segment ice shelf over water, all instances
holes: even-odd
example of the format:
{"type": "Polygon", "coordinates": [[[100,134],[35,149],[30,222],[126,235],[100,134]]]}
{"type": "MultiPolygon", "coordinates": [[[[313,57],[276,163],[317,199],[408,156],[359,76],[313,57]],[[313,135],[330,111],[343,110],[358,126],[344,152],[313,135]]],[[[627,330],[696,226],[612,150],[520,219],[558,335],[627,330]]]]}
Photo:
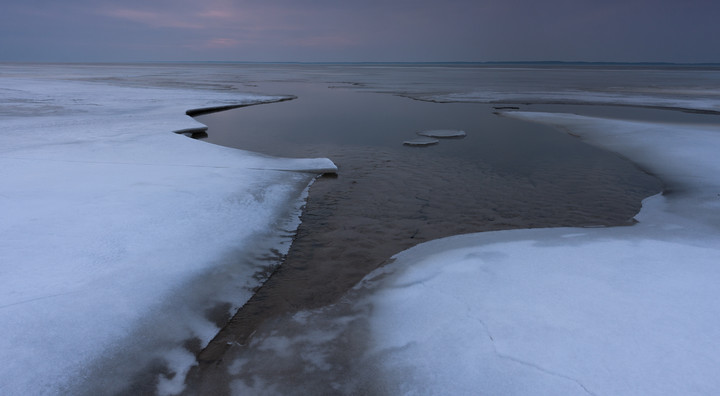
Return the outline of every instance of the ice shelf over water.
{"type": "Polygon", "coordinates": [[[171,132],[203,126],[184,114],[189,109],[257,103],[280,98],[186,88],[146,88],[115,85],[100,72],[96,83],[52,76],[50,65],[40,73],[0,74],[0,328],[0,352],[4,365],[0,373],[0,395],[74,394],[83,391],[83,381],[103,380],[103,392],[117,392],[138,372],[157,359],[167,365],[171,375],[159,379],[161,394],[181,389],[184,373],[194,361],[194,356],[179,346],[185,341],[195,339],[202,345],[214,335],[218,327],[204,316],[205,310],[229,296],[243,302],[257,283],[252,277],[260,268],[244,264],[239,258],[251,251],[258,237],[279,232],[314,174],[337,170],[328,159],[278,159],[197,141],[171,132]],[[236,285],[222,286],[217,281],[233,276],[236,285]],[[129,362],[110,362],[123,356],[129,362]]]}

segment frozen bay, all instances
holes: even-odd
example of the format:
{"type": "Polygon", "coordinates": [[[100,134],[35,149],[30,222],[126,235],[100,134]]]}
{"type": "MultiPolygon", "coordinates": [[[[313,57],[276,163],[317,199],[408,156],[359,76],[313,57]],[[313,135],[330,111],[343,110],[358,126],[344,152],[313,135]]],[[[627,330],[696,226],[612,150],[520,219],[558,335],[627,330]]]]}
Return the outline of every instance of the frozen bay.
{"type": "MultiPolygon", "coordinates": [[[[177,347],[177,340],[207,341],[218,328],[200,308],[216,298],[201,295],[197,307],[187,300],[198,280],[210,284],[232,272],[243,286],[224,295],[248,299],[259,267],[238,268],[227,262],[271,230],[292,228],[300,195],[313,175],[282,170],[326,171],[334,167],[326,160],[281,160],[197,142],[170,132],[201,126],[182,115],[187,109],[276,100],[278,96],[246,95],[258,81],[291,80],[358,83],[353,89],[392,92],[422,99],[511,102],[503,92],[533,91],[523,101],[542,103],[577,101],[679,107],[702,101],[701,110],[714,110],[717,102],[717,72],[712,70],[609,70],[599,85],[595,70],[576,70],[409,66],[167,65],[60,65],[26,66],[2,65],[2,190],[3,352],[12,364],[3,374],[3,393],[55,394],[80,389],[122,389],[133,375],[119,371],[99,383],[92,377],[118,356],[155,360],[180,375],[159,375],[160,393],[181,392],[184,371],[195,362],[188,347],[177,347]]],[[[644,142],[653,141],[653,130],[671,137],[678,131],[698,131],[681,152],[691,153],[673,173],[658,173],[681,193],[647,200],[637,225],[618,229],[573,229],[506,231],[439,240],[398,255],[395,263],[368,278],[344,301],[354,312],[337,305],[315,312],[302,312],[290,318],[292,333],[257,334],[251,347],[282,357],[268,378],[247,363],[247,355],[229,363],[228,375],[241,377],[230,385],[239,392],[249,387],[259,393],[283,389],[284,363],[305,362],[304,381],[310,386],[318,378],[330,389],[366,389],[390,393],[448,389],[457,382],[461,394],[477,384],[460,381],[454,373],[466,373],[465,379],[493,379],[492,389],[521,394],[531,386],[551,392],[625,392],[607,384],[615,365],[634,374],[625,380],[648,391],[688,389],[689,380],[702,391],[716,386],[704,373],[716,363],[698,348],[712,337],[713,322],[693,319],[712,317],[712,283],[716,250],[712,176],[694,171],[706,168],[708,155],[695,144],[714,148],[714,127],[621,122],[553,115],[518,116],[562,127],[602,145],[606,131],[627,131],[644,142]],[[652,387],[654,362],[653,346],[667,340],[650,326],[660,321],[659,329],[678,336],[661,351],[682,364],[686,380],[667,374],[652,387]],[[624,262],[638,263],[634,279],[656,269],[640,289],[622,271],[624,262]],[[565,348],[598,357],[578,369],[565,348]],[[637,360],[617,358],[630,342],[639,342],[637,360]],[[691,256],[688,273],[677,273],[674,263],[691,256]],[[613,327],[602,327],[602,318],[619,318],[632,318],[613,327]],[[612,336],[618,347],[599,354],[598,347],[612,336]],[[338,366],[350,367],[357,376],[333,376],[338,366]],[[578,312],[591,312],[600,308],[605,316],[577,318],[578,312]],[[624,310],[621,303],[639,298],[641,303],[624,310]],[[597,285],[604,293],[582,294],[597,285]],[[707,188],[686,182],[701,179],[707,188]],[[576,302],[576,308],[561,305],[557,302],[576,302]],[[609,376],[592,375],[601,367],[609,376]],[[556,335],[565,342],[550,344],[556,335]],[[480,304],[463,305],[463,298],[480,304]],[[567,264],[574,256],[579,266],[567,264]]],[[[659,159],[681,142],[670,138],[644,150],[651,156],[621,150],[633,141],[611,140],[613,149],[628,157],[659,159]]],[[[654,172],[657,160],[642,165],[654,172]]],[[[279,242],[269,236],[268,249],[279,242]]],[[[303,392],[296,380],[293,391],[303,392]]]]}

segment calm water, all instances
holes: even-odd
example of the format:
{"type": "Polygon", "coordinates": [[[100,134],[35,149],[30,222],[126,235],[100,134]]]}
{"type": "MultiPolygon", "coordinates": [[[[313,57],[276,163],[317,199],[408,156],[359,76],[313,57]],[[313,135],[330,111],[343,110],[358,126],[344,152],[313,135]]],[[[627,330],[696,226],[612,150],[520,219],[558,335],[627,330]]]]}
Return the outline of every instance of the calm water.
{"type": "MultiPolygon", "coordinates": [[[[508,119],[493,114],[494,109],[491,105],[462,103],[430,103],[387,94],[355,91],[341,86],[316,83],[263,84],[261,91],[279,94],[291,94],[299,97],[295,100],[268,105],[256,106],[196,117],[200,121],[210,127],[208,142],[278,156],[298,157],[319,156],[334,157],[349,147],[390,150],[400,156],[411,155],[431,161],[441,158],[485,164],[501,172],[531,175],[538,166],[573,167],[583,164],[596,163],[606,168],[624,172],[628,163],[609,160],[608,155],[550,128],[508,119]],[[402,146],[402,141],[416,137],[417,132],[432,129],[457,129],[466,131],[467,137],[460,141],[444,140],[439,145],[422,149],[402,146]]],[[[671,119],[683,118],[683,113],[646,109],[629,109],[621,107],[540,105],[520,106],[523,110],[573,111],[582,110],[601,115],[616,112],[634,116],[638,119],[663,116],[667,113],[676,113],[671,119]]],[[[689,114],[688,119],[699,119],[689,114]]]]}
{"type": "Polygon", "coordinates": [[[319,156],[331,158],[339,167],[338,176],[320,178],[312,187],[296,238],[282,264],[200,356],[201,363],[220,360],[228,342],[244,342],[262,322],[277,315],[332,304],[365,275],[388,260],[394,254],[427,240],[471,232],[533,227],[629,225],[639,209],[641,199],[661,191],[661,183],[631,163],[611,153],[595,149],[566,134],[552,129],[495,115],[493,106],[481,104],[442,104],[419,101],[393,95],[356,91],[345,85],[314,83],[261,84],[259,91],[297,95],[297,100],[256,106],[196,117],[208,126],[209,142],[273,155],[296,157],[319,156]],[[468,133],[464,139],[442,139],[438,145],[423,147],[402,146],[403,141],[415,137],[417,132],[430,129],[459,129],[468,133]]]}

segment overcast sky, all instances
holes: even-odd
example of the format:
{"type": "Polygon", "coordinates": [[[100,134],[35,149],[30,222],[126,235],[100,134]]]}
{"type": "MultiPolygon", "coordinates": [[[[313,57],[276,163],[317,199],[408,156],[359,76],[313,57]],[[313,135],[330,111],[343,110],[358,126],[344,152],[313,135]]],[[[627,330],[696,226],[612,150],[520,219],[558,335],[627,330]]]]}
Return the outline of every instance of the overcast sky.
{"type": "Polygon", "coordinates": [[[356,0],[114,0],[0,0],[0,61],[408,61],[526,61],[530,60],[609,61],[720,62],[720,0],[356,0]]]}

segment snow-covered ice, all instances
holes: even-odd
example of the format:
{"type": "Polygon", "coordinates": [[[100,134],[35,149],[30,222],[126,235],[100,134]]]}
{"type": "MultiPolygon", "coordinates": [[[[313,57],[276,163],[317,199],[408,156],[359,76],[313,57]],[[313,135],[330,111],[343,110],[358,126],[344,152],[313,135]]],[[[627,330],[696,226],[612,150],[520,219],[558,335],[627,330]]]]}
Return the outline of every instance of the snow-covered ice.
{"type": "Polygon", "coordinates": [[[430,130],[418,132],[418,135],[430,137],[435,138],[453,138],[462,137],[466,136],[466,132],[461,130],[430,130]]]}
{"type": "Polygon", "coordinates": [[[709,91],[693,90],[694,95],[688,95],[688,93],[669,90],[645,91],[631,91],[623,90],[606,92],[590,90],[571,89],[556,91],[505,92],[491,91],[473,91],[469,92],[422,96],[423,99],[441,102],[513,103],[540,103],[583,104],[624,105],[636,106],[687,109],[702,111],[720,112],[720,106],[718,102],[720,91],[709,91]]]}
{"type": "Polygon", "coordinates": [[[193,337],[206,344],[218,327],[204,316],[209,304],[225,302],[224,297],[247,299],[257,282],[252,276],[259,268],[243,263],[241,251],[251,255],[258,237],[276,233],[291,217],[306,186],[316,174],[337,170],[328,159],[279,159],[209,144],[171,132],[203,126],[184,114],[190,109],[265,102],[281,98],[197,89],[122,86],[100,74],[96,82],[80,81],[74,76],[53,75],[53,65],[30,72],[0,74],[0,280],[0,349],[5,367],[0,372],[0,393],[7,395],[76,393],[84,390],[82,382],[104,381],[100,386],[107,392],[120,390],[133,375],[155,359],[165,360],[172,371],[180,373],[180,384],[161,377],[160,390],[169,394],[182,385],[182,374],[195,359],[178,347],[193,337]],[[118,355],[130,361],[104,373],[106,378],[97,379],[98,370],[118,355]],[[214,281],[235,276],[237,286],[224,286],[214,281]]]}

